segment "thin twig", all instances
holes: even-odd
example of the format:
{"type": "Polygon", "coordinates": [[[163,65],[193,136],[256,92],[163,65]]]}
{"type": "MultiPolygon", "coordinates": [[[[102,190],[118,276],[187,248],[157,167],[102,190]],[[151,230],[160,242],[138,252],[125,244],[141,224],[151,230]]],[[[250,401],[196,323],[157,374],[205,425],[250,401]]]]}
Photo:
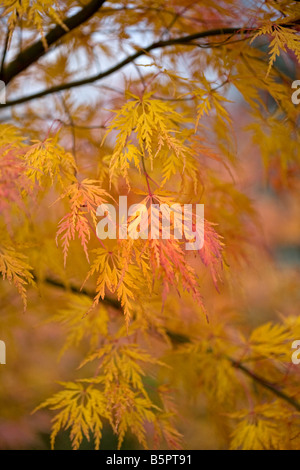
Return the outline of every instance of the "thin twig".
{"type": "Polygon", "coordinates": [[[7,31],[5,41],[2,57],[0,69],[0,76],[1,78],[4,69],[4,65],[6,56],[8,49],[10,35],[10,31],[8,27],[7,26],[7,31]]]}

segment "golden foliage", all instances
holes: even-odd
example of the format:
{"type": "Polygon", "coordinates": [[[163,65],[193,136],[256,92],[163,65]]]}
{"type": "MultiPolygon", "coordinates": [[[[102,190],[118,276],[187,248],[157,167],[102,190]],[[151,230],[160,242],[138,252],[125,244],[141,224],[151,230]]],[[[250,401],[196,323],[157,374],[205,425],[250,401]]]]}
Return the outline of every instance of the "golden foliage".
{"type": "MultiPolygon", "coordinates": [[[[0,335],[11,329],[13,366],[0,388],[4,427],[35,408],[34,420],[27,425],[34,435],[40,431],[39,413],[52,413],[51,448],[56,448],[58,434],[67,430],[74,450],[93,438],[94,447],[99,450],[107,424],[118,438],[118,449],[124,445],[126,436],[133,435],[137,447],[178,449],[185,445],[213,446],[193,439],[206,416],[214,445],[234,449],[299,449],[299,368],[291,362],[293,341],[300,337],[299,269],[289,265],[283,269],[277,257],[283,244],[299,246],[299,113],[291,98],[291,84],[300,62],[298,2],[270,0],[260,7],[237,0],[191,2],[187,0],[148,2],[122,0],[117,4],[105,2],[93,17],[52,44],[48,54],[47,33],[55,34],[57,24],[67,32],[64,20],[79,2],[3,1],[1,7],[1,76],[5,81],[9,71],[16,70],[8,79],[8,97],[0,127],[0,258],[2,317],[0,335]],[[189,238],[132,238],[99,240],[96,235],[98,205],[117,204],[117,199],[125,194],[131,204],[145,204],[149,216],[152,204],[205,204],[204,247],[191,253],[184,247],[189,238]],[[43,90],[27,95],[27,83],[41,85],[43,90]],[[63,387],[45,400],[54,381],[63,387]],[[63,359],[56,368],[52,366],[57,349],[63,359]],[[21,297],[27,316],[17,317],[21,297]],[[30,363],[20,367],[20,348],[30,363]],[[216,445],[215,427],[223,435],[216,445]],[[192,443],[184,442],[186,434],[192,443]]],[[[127,217],[129,235],[139,226],[138,217],[127,217]]],[[[0,425],[0,446],[4,436],[0,425]]]]}

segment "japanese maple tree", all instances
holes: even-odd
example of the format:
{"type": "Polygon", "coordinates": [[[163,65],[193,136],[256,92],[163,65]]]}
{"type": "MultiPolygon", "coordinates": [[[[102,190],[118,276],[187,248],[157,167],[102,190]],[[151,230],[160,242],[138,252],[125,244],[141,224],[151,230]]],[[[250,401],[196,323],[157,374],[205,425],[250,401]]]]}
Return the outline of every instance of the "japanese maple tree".
{"type": "Polygon", "coordinates": [[[7,346],[7,364],[1,368],[0,448],[41,447],[41,433],[51,433],[51,446],[56,449],[63,430],[68,432],[74,450],[88,441],[98,450],[110,428],[117,437],[116,447],[121,448],[131,438],[137,448],[163,448],[300,449],[300,367],[292,362],[292,342],[300,338],[299,267],[280,265],[277,247],[300,239],[299,106],[292,101],[293,83],[300,75],[300,2],[287,0],[155,1],[75,1],[5,0],[1,2],[0,79],[5,84],[6,102],[0,105],[0,249],[1,295],[0,336],[7,346]],[[188,251],[180,238],[97,238],[98,208],[103,203],[118,206],[119,196],[127,196],[129,204],[167,204],[204,204],[204,243],[200,250],[188,251]]]}

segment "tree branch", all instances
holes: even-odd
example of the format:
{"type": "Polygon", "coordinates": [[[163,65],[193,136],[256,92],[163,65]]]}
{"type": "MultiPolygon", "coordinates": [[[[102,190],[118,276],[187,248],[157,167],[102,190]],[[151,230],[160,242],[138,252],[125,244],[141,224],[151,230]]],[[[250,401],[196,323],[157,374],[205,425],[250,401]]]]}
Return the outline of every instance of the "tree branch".
{"type": "Polygon", "coordinates": [[[63,23],[66,25],[66,29],[59,25],[58,25],[45,36],[46,41],[49,49],[45,50],[42,40],[36,42],[18,54],[18,56],[5,68],[1,72],[0,79],[4,81],[7,84],[15,77],[47,53],[53,44],[59,40],[64,36],[88,20],[98,11],[105,1],[106,0],[93,0],[85,6],[77,13],[71,17],[63,19],[63,23]]]}
{"type": "MultiPolygon", "coordinates": [[[[228,361],[236,368],[267,390],[288,403],[298,411],[300,411],[300,403],[282,391],[275,387],[275,386],[253,372],[240,362],[228,356],[225,356],[228,361]]],[[[185,335],[167,330],[166,333],[174,344],[180,344],[189,343],[190,339],[185,335]]],[[[123,312],[121,304],[119,301],[113,298],[105,296],[105,297],[101,302],[123,312]]],[[[71,285],[69,288],[70,291],[77,294],[83,294],[94,299],[95,293],[84,289],[80,290],[78,287],[71,285]]],[[[43,281],[51,286],[66,290],[68,289],[63,283],[48,277],[43,280],[43,281]]]]}
{"type": "Polygon", "coordinates": [[[294,407],[297,411],[300,411],[300,403],[295,400],[280,390],[276,388],[271,384],[261,377],[257,375],[250,370],[241,363],[229,357],[227,359],[231,362],[233,366],[241,371],[260,385],[274,394],[278,397],[284,400],[294,407]]]}
{"type": "MultiPolygon", "coordinates": [[[[173,38],[168,40],[162,40],[155,42],[144,48],[140,49],[105,71],[87,78],[59,85],[54,86],[40,92],[10,101],[0,106],[0,110],[2,108],[14,106],[58,92],[89,84],[109,76],[129,64],[133,62],[138,58],[154,50],[170,46],[180,45],[193,46],[198,46],[193,41],[200,39],[217,36],[228,35],[230,36],[246,34],[254,34],[259,28],[239,28],[230,27],[226,28],[220,28],[208,30],[177,38],[173,38]]],[[[294,27],[300,25],[300,18],[298,18],[292,23],[283,23],[282,27],[294,27]]]]}
{"type": "MultiPolygon", "coordinates": [[[[73,293],[78,294],[85,295],[93,299],[95,297],[95,293],[88,290],[84,288],[81,289],[73,285],[67,286],[63,283],[52,278],[48,277],[46,277],[41,281],[49,285],[66,291],[68,290],[73,293]]],[[[121,303],[117,300],[111,297],[105,295],[105,299],[101,299],[100,302],[107,305],[112,307],[118,310],[122,310],[121,303]]],[[[35,275],[33,279],[37,282],[39,281],[35,275]]]]}
{"type": "Polygon", "coordinates": [[[0,109],[5,107],[9,107],[24,103],[36,99],[41,98],[50,94],[77,87],[89,84],[106,77],[114,73],[134,61],[138,58],[154,50],[170,46],[179,45],[195,46],[195,44],[191,44],[191,41],[198,39],[224,35],[245,34],[246,30],[242,30],[241,28],[224,28],[220,29],[213,29],[178,38],[155,42],[148,46],[139,50],[105,71],[87,78],[55,86],[34,94],[30,95],[7,102],[6,104],[0,105],[0,109]]]}
{"type": "Polygon", "coordinates": [[[8,49],[9,40],[10,32],[8,27],[7,26],[7,31],[5,41],[2,57],[0,69],[0,79],[1,77],[4,69],[4,65],[6,56],[8,49]]]}

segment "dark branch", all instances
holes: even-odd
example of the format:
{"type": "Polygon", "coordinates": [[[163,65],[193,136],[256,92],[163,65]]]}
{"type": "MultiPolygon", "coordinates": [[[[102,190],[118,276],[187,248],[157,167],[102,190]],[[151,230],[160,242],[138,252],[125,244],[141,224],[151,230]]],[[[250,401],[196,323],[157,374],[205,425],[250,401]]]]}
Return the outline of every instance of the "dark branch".
{"type": "MultiPolygon", "coordinates": [[[[66,291],[68,290],[74,294],[78,294],[85,295],[93,299],[95,296],[95,292],[92,292],[84,288],[81,289],[73,285],[67,286],[63,283],[59,281],[52,278],[46,277],[46,278],[42,280],[47,284],[57,288],[62,289],[66,291]]],[[[100,299],[101,303],[105,304],[114,308],[118,310],[123,310],[119,301],[111,297],[105,295],[105,299],[101,300],[100,299]]],[[[36,277],[37,276],[34,277],[35,281],[39,282],[39,281],[36,277]]]]}
{"type": "Polygon", "coordinates": [[[247,31],[240,28],[223,28],[221,29],[213,29],[208,31],[204,31],[183,37],[170,39],[168,40],[155,42],[145,48],[139,50],[103,72],[84,79],[71,82],[55,86],[37,93],[7,102],[6,104],[0,105],[0,108],[8,107],[20,104],[36,99],[41,98],[50,94],[77,87],[89,84],[106,77],[114,73],[129,64],[133,62],[138,58],[156,49],[177,45],[196,45],[190,43],[194,40],[216,36],[225,35],[245,34],[247,31]]]}
{"type": "MultiPolygon", "coordinates": [[[[89,84],[102,79],[112,74],[133,62],[138,58],[154,50],[170,46],[181,45],[192,46],[196,46],[199,44],[193,42],[194,40],[218,36],[227,35],[231,37],[235,35],[247,35],[251,36],[258,30],[257,28],[247,29],[230,27],[228,28],[219,28],[196,33],[182,37],[170,39],[165,41],[161,40],[139,50],[105,71],[87,78],[70,82],[52,87],[37,93],[7,102],[6,104],[0,105],[0,109],[5,107],[9,107],[24,103],[36,99],[41,98],[50,94],[77,87],[89,84]]],[[[292,23],[287,23],[281,25],[284,27],[297,27],[300,23],[300,18],[298,18],[292,23]]]]}
{"type": "Polygon", "coordinates": [[[2,57],[0,69],[0,76],[1,78],[4,69],[4,65],[6,56],[8,49],[9,40],[10,34],[9,28],[7,28],[7,30],[4,47],[2,57]]]}
{"type": "Polygon", "coordinates": [[[277,388],[272,384],[271,384],[261,377],[257,375],[251,371],[241,363],[236,361],[231,358],[227,358],[232,364],[233,366],[241,371],[256,382],[269,391],[290,404],[292,406],[298,411],[300,411],[300,403],[295,400],[277,388]]]}
{"type": "Polygon", "coordinates": [[[88,20],[98,11],[105,1],[106,0],[92,0],[76,14],[69,18],[64,19],[63,22],[66,26],[65,30],[62,26],[58,25],[47,34],[45,38],[49,48],[45,50],[42,40],[36,42],[23,51],[1,72],[0,79],[4,81],[7,84],[15,77],[47,53],[53,44],[59,40],[64,36],[88,20]]]}
{"type": "MultiPolygon", "coordinates": [[[[252,379],[261,386],[279,398],[285,401],[295,408],[298,411],[300,411],[300,403],[279,389],[275,386],[253,372],[240,362],[230,357],[226,356],[226,359],[236,368],[252,379]]],[[[48,277],[43,280],[44,282],[54,287],[66,290],[68,289],[74,293],[86,295],[94,299],[96,293],[83,289],[81,290],[77,287],[72,285],[67,288],[63,283],[48,277]]],[[[167,329],[166,333],[174,344],[180,344],[189,343],[191,340],[186,335],[168,330],[167,329]]],[[[113,298],[105,296],[105,297],[101,302],[123,312],[123,310],[120,302],[113,298]]]]}

